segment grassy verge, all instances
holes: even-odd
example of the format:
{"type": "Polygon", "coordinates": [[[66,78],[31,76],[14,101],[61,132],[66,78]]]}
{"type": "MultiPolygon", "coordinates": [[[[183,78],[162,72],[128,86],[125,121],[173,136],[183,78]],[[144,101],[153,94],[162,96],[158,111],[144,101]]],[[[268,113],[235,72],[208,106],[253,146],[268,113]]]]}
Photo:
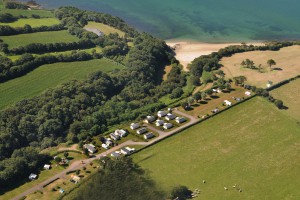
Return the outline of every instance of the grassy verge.
{"type": "Polygon", "coordinates": [[[109,60],[105,59],[86,61],[79,62],[59,63],[44,65],[22,77],[14,79],[4,83],[0,83],[0,109],[19,101],[25,98],[29,98],[39,94],[48,88],[52,88],[60,84],[68,81],[74,79],[82,79],[86,78],[87,74],[96,71],[102,71],[107,72],[116,69],[122,68],[123,66],[117,65],[109,60]]]}

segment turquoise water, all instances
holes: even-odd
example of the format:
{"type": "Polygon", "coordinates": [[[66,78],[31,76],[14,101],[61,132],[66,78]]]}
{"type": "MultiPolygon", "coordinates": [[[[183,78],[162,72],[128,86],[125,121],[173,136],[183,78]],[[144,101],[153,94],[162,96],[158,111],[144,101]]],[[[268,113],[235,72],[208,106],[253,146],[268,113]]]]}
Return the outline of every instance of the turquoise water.
{"type": "Polygon", "coordinates": [[[194,40],[208,42],[235,42],[259,40],[269,40],[300,39],[300,11],[299,13],[300,4],[300,0],[50,0],[38,0],[38,2],[47,8],[55,8],[64,5],[71,5],[83,9],[99,11],[112,14],[120,17],[141,31],[145,31],[163,39],[194,40]]]}

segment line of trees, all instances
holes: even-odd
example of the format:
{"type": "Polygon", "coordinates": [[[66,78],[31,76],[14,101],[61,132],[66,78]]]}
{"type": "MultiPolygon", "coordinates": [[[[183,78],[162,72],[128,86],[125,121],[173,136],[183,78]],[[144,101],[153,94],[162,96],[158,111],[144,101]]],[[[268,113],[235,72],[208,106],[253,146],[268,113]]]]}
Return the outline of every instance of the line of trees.
{"type": "Polygon", "coordinates": [[[58,52],[71,50],[80,49],[92,48],[96,46],[92,41],[88,40],[81,40],[77,42],[64,43],[66,42],[54,43],[48,43],[44,44],[40,43],[33,43],[23,46],[17,47],[10,49],[9,48],[7,53],[8,53],[16,55],[20,55],[26,53],[30,53],[39,54],[51,52],[58,52]]]}
{"type": "Polygon", "coordinates": [[[8,25],[0,25],[0,36],[7,36],[12,35],[25,34],[39,32],[57,31],[61,30],[65,30],[68,29],[63,26],[65,25],[60,24],[49,26],[31,27],[31,26],[27,24],[22,27],[12,27],[8,25]]]}

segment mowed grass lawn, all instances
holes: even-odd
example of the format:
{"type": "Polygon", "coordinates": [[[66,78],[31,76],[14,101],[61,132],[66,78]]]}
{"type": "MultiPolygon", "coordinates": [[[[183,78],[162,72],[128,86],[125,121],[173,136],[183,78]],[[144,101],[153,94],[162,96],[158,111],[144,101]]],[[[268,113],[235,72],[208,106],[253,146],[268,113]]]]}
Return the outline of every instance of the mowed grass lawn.
{"type": "Polygon", "coordinates": [[[186,185],[192,190],[197,188],[201,190],[198,199],[218,199],[222,200],[226,199],[230,200],[235,199],[299,199],[300,195],[300,159],[299,155],[300,147],[300,127],[295,120],[288,118],[277,109],[274,105],[259,97],[256,97],[214,117],[144,150],[138,153],[133,155],[133,160],[143,168],[149,172],[150,177],[154,179],[162,190],[169,191],[174,185],[186,185]],[[239,192],[231,186],[235,184],[242,188],[242,192],[239,192]],[[201,180],[207,180],[204,185],[201,180]],[[228,187],[228,191],[224,190],[224,187],[228,187]]]}
{"type": "Polygon", "coordinates": [[[233,56],[224,58],[221,60],[221,64],[225,67],[220,68],[225,72],[227,78],[231,78],[236,76],[243,75],[247,77],[247,83],[261,87],[266,88],[267,81],[269,80],[275,83],[294,77],[300,74],[300,66],[299,62],[300,52],[300,45],[293,45],[295,46],[287,47],[283,48],[278,51],[257,51],[241,53],[234,54],[233,56]],[[241,62],[247,58],[254,61],[256,67],[261,64],[264,72],[260,73],[258,70],[248,69],[241,67],[241,62]],[[277,68],[280,70],[270,70],[266,60],[273,59],[276,61],[277,65],[273,66],[273,68],[277,68]]]}
{"type": "Polygon", "coordinates": [[[56,24],[60,24],[60,21],[58,19],[54,18],[44,18],[36,19],[32,18],[29,18],[25,19],[18,19],[17,21],[10,23],[0,23],[0,25],[8,25],[12,27],[22,27],[26,24],[30,25],[32,27],[47,26],[51,26],[56,24]]]}
{"type": "Polygon", "coordinates": [[[89,74],[96,71],[102,71],[106,72],[122,68],[122,65],[117,65],[113,62],[109,60],[105,59],[96,59],[98,60],[84,61],[80,62],[60,63],[44,65],[22,77],[14,79],[4,83],[0,83],[0,109],[2,109],[25,98],[32,97],[39,94],[48,88],[52,88],[70,80],[79,79],[84,79],[89,74]]]}
{"type": "Polygon", "coordinates": [[[24,46],[33,43],[41,43],[45,44],[45,43],[68,42],[75,42],[80,40],[78,38],[74,36],[69,34],[66,30],[61,30],[63,31],[40,32],[27,34],[23,34],[11,36],[2,36],[0,37],[3,41],[9,45],[9,48],[12,48],[20,46],[24,46]]]}
{"type": "Polygon", "coordinates": [[[111,33],[117,33],[120,35],[118,36],[124,37],[125,33],[122,31],[108,25],[106,25],[102,23],[92,22],[88,22],[88,24],[83,28],[91,28],[100,30],[102,32],[107,35],[111,33]]]}
{"type": "Polygon", "coordinates": [[[282,100],[284,104],[287,108],[286,110],[282,110],[281,112],[287,115],[292,117],[300,122],[300,105],[299,101],[300,97],[300,79],[298,79],[293,81],[279,88],[272,91],[271,93],[274,98],[282,100]]]}

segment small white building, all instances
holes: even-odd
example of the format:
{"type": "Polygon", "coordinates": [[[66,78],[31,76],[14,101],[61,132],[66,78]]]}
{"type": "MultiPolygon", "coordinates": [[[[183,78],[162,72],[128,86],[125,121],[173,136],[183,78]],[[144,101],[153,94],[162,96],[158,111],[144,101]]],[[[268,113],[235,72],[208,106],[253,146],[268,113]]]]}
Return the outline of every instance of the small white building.
{"type": "Polygon", "coordinates": [[[176,117],[176,115],[169,113],[168,113],[166,117],[164,118],[169,121],[175,119],[176,117]]]}
{"type": "Polygon", "coordinates": [[[130,127],[133,131],[134,130],[140,127],[141,126],[137,123],[131,123],[130,127]]]}
{"type": "Polygon", "coordinates": [[[125,148],[121,148],[120,152],[125,155],[130,155],[131,153],[131,151],[124,147],[125,148]]]}
{"type": "Polygon", "coordinates": [[[125,137],[129,134],[124,130],[122,129],[118,130],[120,129],[116,130],[115,130],[114,134],[119,136],[121,137],[125,137]]]}
{"type": "Polygon", "coordinates": [[[185,118],[181,117],[176,117],[175,121],[179,124],[185,122],[187,120],[185,118]]]}
{"type": "Polygon", "coordinates": [[[150,132],[144,135],[144,139],[149,139],[154,137],[156,136],[152,133],[150,132]]]}
{"type": "Polygon", "coordinates": [[[158,111],[157,116],[159,117],[163,117],[167,115],[168,113],[165,111],[158,111]]]}
{"type": "Polygon", "coordinates": [[[31,173],[29,176],[30,181],[31,180],[33,180],[37,179],[37,174],[35,174],[31,173]]]}
{"type": "Polygon", "coordinates": [[[140,135],[145,133],[148,132],[146,128],[145,129],[144,127],[136,131],[138,135],[139,134],[140,135]]]}
{"type": "Polygon", "coordinates": [[[171,123],[164,123],[163,128],[165,129],[169,129],[173,127],[173,124],[171,123]]]}
{"type": "Polygon", "coordinates": [[[103,143],[101,146],[105,149],[108,150],[110,148],[109,145],[103,143]]]}
{"type": "Polygon", "coordinates": [[[251,92],[250,91],[246,91],[245,94],[247,96],[251,96],[251,92]]]}
{"type": "Polygon", "coordinates": [[[227,106],[231,106],[232,104],[233,103],[227,100],[224,100],[225,105],[227,106]]]}
{"type": "Polygon", "coordinates": [[[156,120],[156,121],[155,125],[158,126],[163,126],[164,122],[164,120],[156,120]]]}
{"type": "Polygon", "coordinates": [[[49,170],[51,167],[51,165],[47,164],[45,164],[43,168],[46,170],[49,170]]]}
{"type": "Polygon", "coordinates": [[[155,121],[157,119],[153,116],[147,116],[145,120],[144,121],[144,122],[149,124],[155,121]]]}
{"type": "Polygon", "coordinates": [[[115,141],[120,139],[120,136],[114,133],[111,133],[110,136],[114,141],[115,139],[115,141]]]}
{"type": "Polygon", "coordinates": [[[115,158],[119,158],[121,155],[119,151],[114,151],[116,152],[112,152],[111,155],[111,156],[115,158]]]}
{"type": "Polygon", "coordinates": [[[83,147],[89,151],[89,152],[93,154],[94,153],[97,151],[94,145],[92,144],[85,144],[83,147]]]}

